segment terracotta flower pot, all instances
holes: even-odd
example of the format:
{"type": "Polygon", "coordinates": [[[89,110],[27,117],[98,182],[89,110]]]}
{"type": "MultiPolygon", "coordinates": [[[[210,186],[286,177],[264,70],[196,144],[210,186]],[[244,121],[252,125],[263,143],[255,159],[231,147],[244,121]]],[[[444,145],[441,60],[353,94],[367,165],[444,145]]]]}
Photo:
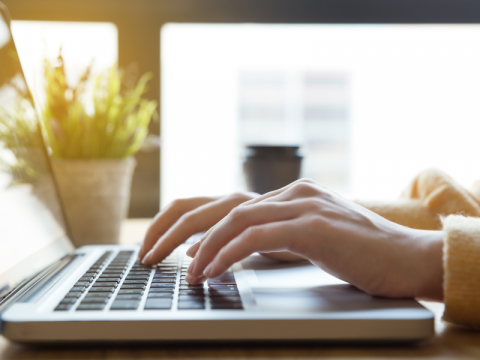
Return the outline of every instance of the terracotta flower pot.
{"type": "Polygon", "coordinates": [[[76,247],[92,244],[113,244],[118,243],[121,223],[126,218],[130,199],[131,182],[136,162],[133,157],[125,159],[97,159],[78,160],[52,159],[52,165],[67,217],[75,243],[76,247]]]}

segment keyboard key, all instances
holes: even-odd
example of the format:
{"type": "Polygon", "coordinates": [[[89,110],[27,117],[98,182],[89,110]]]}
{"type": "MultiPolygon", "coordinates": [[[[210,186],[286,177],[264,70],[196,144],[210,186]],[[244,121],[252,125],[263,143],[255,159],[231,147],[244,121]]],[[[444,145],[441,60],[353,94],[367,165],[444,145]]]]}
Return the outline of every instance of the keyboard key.
{"type": "Polygon", "coordinates": [[[203,296],[204,294],[204,290],[202,289],[195,289],[193,290],[181,290],[179,291],[179,295],[199,295],[203,296]]]}
{"type": "Polygon", "coordinates": [[[105,306],[104,304],[100,304],[96,303],[97,304],[91,304],[87,303],[85,304],[81,303],[77,308],[76,310],[79,311],[98,310],[103,310],[105,306]]]}
{"type": "Polygon", "coordinates": [[[121,289],[145,289],[145,285],[141,284],[125,284],[121,286],[121,289]]]}
{"type": "Polygon", "coordinates": [[[80,281],[76,283],[75,282],[74,287],[88,287],[90,284],[90,282],[80,282],[80,281]]]}
{"type": "Polygon", "coordinates": [[[182,310],[195,309],[205,309],[205,307],[204,303],[196,302],[190,302],[186,301],[184,302],[179,302],[178,305],[178,309],[182,310]]]}
{"type": "Polygon", "coordinates": [[[220,290],[214,291],[211,290],[209,291],[210,297],[227,296],[239,296],[239,292],[237,291],[220,290]]]}
{"type": "Polygon", "coordinates": [[[155,278],[155,283],[174,283],[176,280],[176,278],[157,278],[156,280],[155,278]]]}
{"type": "Polygon", "coordinates": [[[236,291],[238,290],[236,285],[221,285],[211,284],[213,285],[209,285],[209,289],[214,290],[223,290],[236,291]]]}
{"type": "Polygon", "coordinates": [[[101,271],[97,269],[91,269],[91,268],[84,274],[91,273],[95,274],[99,272],[101,271]]]}
{"type": "Polygon", "coordinates": [[[86,288],[84,287],[72,287],[70,291],[75,292],[82,292],[82,293],[86,291],[86,288]]]}
{"type": "MultiPolygon", "coordinates": [[[[170,281],[168,282],[161,281],[165,278],[154,278],[153,280],[152,278],[152,283],[158,284],[165,283],[170,283],[170,281]]],[[[173,282],[177,281],[176,280],[176,277],[172,277],[174,278],[170,278],[174,280],[173,282]]]]}
{"type": "Polygon", "coordinates": [[[236,285],[235,279],[233,274],[232,272],[228,272],[218,277],[212,279],[208,279],[208,284],[210,285],[217,284],[236,285]]]}
{"type": "MultiPolygon", "coordinates": [[[[193,286],[195,285],[190,285],[187,281],[183,280],[181,280],[180,283],[180,285],[193,286]]],[[[203,288],[203,284],[199,284],[202,286],[203,288]]]]}
{"type": "Polygon", "coordinates": [[[82,294],[82,292],[77,292],[72,291],[68,292],[65,296],[65,298],[69,297],[76,298],[80,297],[82,294]]]}
{"type": "Polygon", "coordinates": [[[176,277],[177,275],[176,273],[172,272],[166,272],[164,273],[156,273],[154,276],[155,279],[160,278],[176,277]]]}
{"type": "Polygon", "coordinates": [[[211,304],[211,309],[224,309],[235,310],[239,310],[243,309],[243,305],[240,303],[219,303],[217,304],[211,304]]]}
{"type": "Polygon", "coordinates": [[[148,280],[149,278],[149,276],[148,275],[132,276],[127,275],[126,280],[148,280]]]}
{"type": "Polygon", "coordinates": [[[176,285],[173,283],[152,283],[151,286],[151,288],[172,288],[176,285]]]}
{"type": "Polygon", "coordinates": [[[170,309],[172,305],[172,301],[169,299],[147,299],[145,306],[146,311],[147,310],[163,310],[170,309]]]}
{"type": "Polygon", "coordinates": [[[72,297],[68,297],[63,299],[60,301],[60,304],[73,304],[79,299],[77,298],[72,297]]]}
{"type": "Polygon", "coordinates": [[[116,282],[96,282],[91,286],[94,287],[117,287],[118,285],[118,283],[116,282]]]}
{"type": "Polygon", "coordinates": [[[147,298],[149,299],[154,298],[172,298],[173,296],[173,292],[163,292],[159,293],[149,293],[147,298]]]}
{"type": "Polygon", "coordinates": [[[133,265],[133,267],[144,268],[150,268],[153,266],[143,264],[139,261],[135,262],[133,265]]]}
{"type": "Polygon", "coordinates": [[[138,308],[139,302],[140,301],[132,300],[115,300],[112,305],[110,309],[113,310],[135,310],[138,308]]]}
{"type": "Polygon", "coordinates": [[[142,295],[136,294],[125,295],[119,294],[121,295],[117,295],[116,300],[135,300],[140,301],[142,297],[142,295]]]}
{"type": "Polygon", "coordinates": [[[179,299],[178,297],[179,302],[182,301],[186,301],[199,302],[203,303],[204,302],[204,298],[203,296],[189,295],[179,295],[179,299]]]}
{"type": "Polygon", "coordinates": [[[143,295],[144,291],[141,289],[120,289],[118,294],[139,294],[143,295]]]}
{"type": "Polygon", "coordinates": [[[181,290],[185,290],[200,289],[204,289],[203,284],[199,284],[201,285],[180,285],[179,289],[181,290]]]}
{"type": "Polygon", "coordinates": [[[111,274],[121,276],[125,273],[125,270],[107,270],[109,269],[102,271],[102,274],[111,274]]]}
{"type": "Polygon", "coordinates": [[[125,284],[141,284],[145,285],[149,282],[145,280],[126,280],[122,283],[125,284]]]}
{"type": "Polygon", "coordinates": [[[121,278],[113,277],[114,278],[110,277],[106,277],[104,278],[100,277],[100,278],[95,281],[98,282],[117,282],[121,280],[121,278]]]}
{"type": "Polygon", "coordinates": [[[173,293],[174,291],[174,287],[170,287],[172,288],[150,288],[150,293],[173,293]]]}
{"type": "Polygon", "coordinates": [[[79,282],[93,282],[93,278],[95,277],[83,276],[85,277],[81,277],[79,280],[79,282]]]}
{"type": "Polygon", "coordinates": [[[131,270],[129,273],[129,275],[133,276],[146,275],[150,275],[151,273],[151,271],[135,271],[131,270]]]}
{"type": "Polygon", "coordinates": [[[60,304],[53,310],[56,311],[67,311],[74,305],[72,304],[60,304]]]}
{"type": "Polygon", "coordinates": [[[85,298],[92,297],[109,298],[112,296],[112,292],[88,292],[85,297],[85,298]]]}
{"type": "Polygon", "coordinates": [[[81,302],[81,304],[86,304],[95,303],[102,304],[106,304],[109,300],[108,298],[100,297],[85,297],[81,302]]]}
{"type": "Polygon", "coordinates": [[[210,300],[212,304],[215,303],[215,304],[224,303],[241,303],[241,299],[240,296],[231,296],[225,297],[227,296],[223,296],[221,297],[212,297],[210,300]]]}
{"type": "Polygon", "coordinates": [[[113,292],[115,291],[115,287],[93,287],[88,291],[91,292],[113,292]]]}

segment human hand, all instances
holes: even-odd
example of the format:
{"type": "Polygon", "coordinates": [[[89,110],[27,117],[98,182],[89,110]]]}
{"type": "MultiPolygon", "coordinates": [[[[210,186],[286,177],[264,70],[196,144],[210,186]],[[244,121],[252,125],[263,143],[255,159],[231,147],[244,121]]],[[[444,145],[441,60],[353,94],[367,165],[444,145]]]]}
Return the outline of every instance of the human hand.
{"type": "Polygon", "coordinates": [[[416,230],[393,223],[374,213],[309,180],[299,180],[279,190],[268,193],[246,202],[230,211],[224,218],[204,234],[201,240],[192,246],[186,253],[194,258],[188,270],[187,281],[194,285],[220,275],[236,262],[240,261],[255,252],[267,252],[286,251],[305,258],[329,273],[373,295],[392,297],[415,297],[437,300],[442,300],[443,265],[442,260],[443,236],[441,231],[416,230]]]}
{"type": "Polygon", "coordinates": [[[148,230],[138,256],[145,264],[150,265],[156,264],[165,258],[177,247],[184,242],[191,236],[200,232],[206,231],[214,225],[230,212],[234,208],[244,202],[252,199],[258,195],[254,193],[236,193],[222,197],[203,197],[175,200],[163,210],[157,214],[148,230]]]}

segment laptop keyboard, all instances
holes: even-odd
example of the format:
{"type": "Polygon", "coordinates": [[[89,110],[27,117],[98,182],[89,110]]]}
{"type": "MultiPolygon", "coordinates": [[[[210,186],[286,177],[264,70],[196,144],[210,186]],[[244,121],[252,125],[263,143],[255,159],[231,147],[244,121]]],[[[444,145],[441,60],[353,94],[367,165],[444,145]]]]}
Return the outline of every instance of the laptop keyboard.
{"type": "Polygon", "coordinates": [[[133,251],[119,251],[112,260],[113,251],[106,251],[75,284],[56,307],[54,311],[97,311],[170,310],[175,309],[180,310],[242,310],[243,306],[232,271],[230,270],[220,277],[208,280],[207,284],[189,285],[185,280],[186,272],[192,259],[183,257],[181,264],[175,252],[156,266],[145,266],[139,260],[135,260],[133,251]]]}

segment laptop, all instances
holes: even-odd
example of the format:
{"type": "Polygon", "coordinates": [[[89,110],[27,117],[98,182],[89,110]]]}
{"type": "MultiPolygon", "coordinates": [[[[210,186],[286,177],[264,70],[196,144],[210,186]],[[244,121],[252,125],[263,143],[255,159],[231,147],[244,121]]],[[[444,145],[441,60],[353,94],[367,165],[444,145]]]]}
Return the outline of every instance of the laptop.
{"type": "Polygon", "coordinates": [[[3,336],[15,342],[28,343],[157,341],[171,342],[184,341],[417,341],[431,337],[434,329],[434,315],[416,301],[408,299],[390,299],[373,297],[331,276],[308,262],[282,263],[254,255],[236,264],[224,275],[196,286],[189,285],[184,278],[191,259],[185,256],[186,245],[182,245],[163,261],[155,266],[145,266],[137,260],[138,246],[104,245],[75,247],[68,235],[68,228],[39,128],[33,101],[30,96],[10,30],[6,9],[0,5],[0,256],[0,326],[3,336]]]}

